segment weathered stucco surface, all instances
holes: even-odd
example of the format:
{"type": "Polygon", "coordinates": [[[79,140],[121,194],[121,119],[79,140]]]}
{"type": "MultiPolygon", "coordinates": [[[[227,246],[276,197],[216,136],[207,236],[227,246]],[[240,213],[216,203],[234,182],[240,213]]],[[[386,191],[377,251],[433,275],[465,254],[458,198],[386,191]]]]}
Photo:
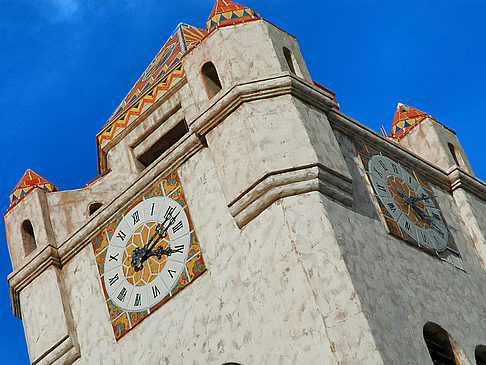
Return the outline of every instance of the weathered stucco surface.
{"type": "MultiPolygon", "coordinates": [[[[386,233],[384,222],[370,210],[370,200],[374,205],[371,188],[351,144],[343,136],[338,134],[338,139],[353,174],[354,213],[328,200],[324,200],[326,211],[331,212],[330,220],[338,238],[345,262],[357,293],[363,304],[365,313],[373,336],[386,364],[425,364],[431,362],[423,337],[423,325],[428,322],[434,322],[445,328],[460,345],[473,364],[475,346],[486,341],[486,320],[485,316],[486,274],[452,196],[441,189],[434,188],[441,210],[462,256],[465,272],[386,233]]],[[[477,211],[478,217],[485,214],[477,211]]],[[[380,210],[375,206],[375,212],[380,210]]]]}
{"type": "Polygon", "coordinates": [[[446,143],[453,142],[466,163],[456,136],[431,120],[414,130],[399,145],[341,114],[332,94],[313,85],[294,38],[263,20],[217,29],[183,59],[187,78],[151,107],[106,146],[106,164],[112,171],[82,189],[56,193],[35,190],[6,214],[7,237],[14,271],[9,277],[14,311],[23,318],[31,359],[66,364],[220,364],[231,362],[246,364],[426,364],[431,361],[422,334],[424,323],[435,322],[447,330],[472,364],[476,344],[486,343],[485,217],[486,185],[472,176],[460,175],[446,143]],[[137,195],[173,169],[177,169],[207,268],[206,272],[117,341],[112,328],[90,239],[111,220],[131,205],[137,195]],[[438,203],[461,254],[464,271],[388,234],[370,185],[350,137],[360,137],[393,158],[431,178],[438,203]],[[181,120],[186,120],[189,131],[146,166],[138,159],[181,120]],[[223,88],[209,101],[200,69],[209,60],[217,67],[223,88]],[[38,248],[27,256],[23,247],[20,226],[24,219],[31,219],[37,239],[38,248]],[[291,50],[297,67],[294,75],[285,61],[283,46],[291,50]],[[92,202],[103,203],[102,208],[89,217],[88,208],[92,202]]]}

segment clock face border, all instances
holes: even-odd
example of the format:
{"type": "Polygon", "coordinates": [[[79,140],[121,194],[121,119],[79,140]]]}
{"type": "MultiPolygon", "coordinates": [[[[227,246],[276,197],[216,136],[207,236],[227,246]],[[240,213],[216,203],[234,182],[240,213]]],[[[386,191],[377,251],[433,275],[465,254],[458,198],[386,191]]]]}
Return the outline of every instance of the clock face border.
{"type": "Polygon", "coordinates": [[[120,213],[100,230],[91,240],[95,256],[99,274],[99,278],[105,300],[116,340],[118,340],[171,298],[202,274],[206,269],[199,242],[194,229],[177,171],[173,171],[157,181],[143,193],[134,198],[130,206],[120,213]],[[123,309],[118,306],[111,300],[105,287],[104,270],[104,265],[107,258],[108,245],[115,232],[118,225],[129,211],[146,199],[160,196],[165,197],[173,200],[181,206],[186,214],[189,225],[190,239],[189,247],[182,271],[174,286],[164,298],[149,308],[139,311],[131,311],[123,309]]]}
{"type": "MultiPolygon", "coordinates": [[[[374,197],[379,206],[381,214],[384,220],[390,234],[401,239],[414,246],[419,248],[424,251],[435,256],[442,258],[442,255],[437,251],[420,244],[403,229],[384,205],[382,201],[379,198],[370,175],[369,166],[369,162],[375,155],[381,155],[392,160],[408,172],[419,183],[419,187],[423,188],[429,196],[433,196],[434,194],[428,182],[425,177],[413,170],[401,164],[360,140],[354,139],[353,141],[358,155],[366,172],[369,182],[372,187],[374,197]]],[[[460,257],[459,251],[442,213],[435,198],[431,200],[439,212],[447,231],[448,238],[445,250],[450,254],[460,257]]]]}

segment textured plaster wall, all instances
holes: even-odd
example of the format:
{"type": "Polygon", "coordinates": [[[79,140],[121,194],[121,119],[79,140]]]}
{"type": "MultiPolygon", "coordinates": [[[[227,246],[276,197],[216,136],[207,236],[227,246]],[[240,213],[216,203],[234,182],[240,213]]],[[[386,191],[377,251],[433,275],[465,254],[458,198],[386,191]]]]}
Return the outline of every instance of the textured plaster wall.
{"type": "Polygon", "coordinates": [[[456,164],[449,148],[448,143],[450,143],[454,146],[459,165],[463,170],[473,175],[474,173],[465,153],[457,137],[453,132],[434,120],[428,118],[413,128],[399,143],[428,161],[447,172],[452,167],[456,164]]]}
{"type": "Polygon", "coordinates": [[[51,267],[40,275],[27,287],[21,291],[22,316],[26,337],[29,354],[31,361],[39,359],[43,357],[45,352],[55,347],[70,334],[71,319],[69,309],[66,310],[63,304],[62,294],[59,285],[59,278],[55,268],[51,267]]]}
{"type": "Polygon", "coordinates": [[[434,188],[442,212],[462,256],[466,273],[388,234],[382,221],[373,210],[378,211],[370,186],[352,145],[345,137],[337,133],[340,144],[353,177],[353,187],[354,201],[352,211],[327,199],[323,201],[334,229],[346,264],[370,325],[371,332],[386,364],[425,364],[431,361],[423,338],[423,326],[427,321],[435,322],[447,330],[463,349],[472,363],[475,346],[485,342],[486,330],[485,304],[486,290],[486,276],[470,238],[467,233],[452,196],[438,188],[434,188]]]}
{"type": "MultiPolygon", "coordinates": [[[[295,244],[307,241],[308,226],[298,239],[292,239],[286,211],[292,209],[280,202],[273,205],[241,231],[236,226],[227,209],[209,151],[205,149],[189,160],[180,170],[183,187],[208,269],[205,273],[117,342],[114,338],[100,286],[92,248],[88,246],[63,268],[67,290],[78,332],[82,358],[75,364],[147,364],[151,363],[184,364],[221,364],[231,361],[247,364],[334,364],[337,357],[332,353],[322,312],[322,304],[317,299],[295,244]]],[[[319,290],[325,291],[327,286],[323,282],[319,290]]]]}

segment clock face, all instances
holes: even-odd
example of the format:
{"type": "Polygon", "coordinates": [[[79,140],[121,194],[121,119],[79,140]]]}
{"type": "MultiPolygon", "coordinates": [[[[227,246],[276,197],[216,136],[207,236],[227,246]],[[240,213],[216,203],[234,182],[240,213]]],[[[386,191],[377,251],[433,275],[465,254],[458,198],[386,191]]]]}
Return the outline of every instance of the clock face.
{"type": "Polygon", "coordinates": [[[109,297],[115,305],[124,310],[132,311],[148,309],[156,304],[168,294],[176,284],[183,270],[190,243],[190,235],[188,219],[181,205],[172,199],[165,197],[154,197],[144,200],[130,210],[119,223],[108,245],[107,258],[104,263],[104,284],[109,297]],[[132,265],[136,259],[136,250],[145,248],[145,253],[139,265],[132,265]],[[157,250],[162,251],[157,258],[157,250]]]}
{"type": "Polygon", "coordinates": [[[170,305],[169,301],[180,291],[184,289],[206,270],[200,246],[192,222],[177,172],[174,171],[156,182],[143,193],[135,197],[130,207],[116,215],[112,220],[107,222],[91,240],[100,276],[100,283],[107,307],[110,321],[117,340],[143,320],[147,320],[162,305],[170,305]]]}
{"type": "Polygon", "coordinates": [[[434,201],[435,197],[431,196],[419,182],[415,176],[396,162],[382,155],[374,155],[369,161],[368,166],[369,176],[377,197],[399,227],[407,233],[419,245],[438,252],[446,250],[449,240],[448,231],[441,214],[434,201]]]}
{"type": "Polygon", "coordinates": [[[462,262],[457,247],[444,219],[435,196],[429,184],[423,176],[417,172],[402,165],[398,162],[383,155],[373,147],[357,139],[352,139],[356,150],[370,181],[384,221],[390,234],[424,250],[463,270],[462,262]]]}

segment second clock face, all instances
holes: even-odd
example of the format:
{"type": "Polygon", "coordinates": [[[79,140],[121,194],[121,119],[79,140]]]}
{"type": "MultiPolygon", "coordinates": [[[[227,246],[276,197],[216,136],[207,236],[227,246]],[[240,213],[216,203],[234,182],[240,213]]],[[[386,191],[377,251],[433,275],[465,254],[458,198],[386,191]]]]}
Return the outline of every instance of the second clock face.
{"type": "Polygon", "coordinates": [[[396,223],[403,230],[416,242],[420,245],[437,252],[446,251],[449,241],[449,234],[440,212],[433,200],[436,197],[431,197],[413,175],[396,162],[382,155],[374,155],[369,161],[368,170],[372,184],[378,198],[396,223]]]}
{"type": "Polygon", "coordinates": [[[171,198],[159,196],[145,199],[130,210],[119,223],[109,243],[104,264],[104,284],[109,297],[115,305],[127,311],[140,311],[150,308],[167,296],[176,284],[185,266],[185,260],[188,254],[191,238],[188,219],[182,206],[171,198]],[[138,255],[138,265],[134,265],[137,250],[144,255],[138,255]]]}

